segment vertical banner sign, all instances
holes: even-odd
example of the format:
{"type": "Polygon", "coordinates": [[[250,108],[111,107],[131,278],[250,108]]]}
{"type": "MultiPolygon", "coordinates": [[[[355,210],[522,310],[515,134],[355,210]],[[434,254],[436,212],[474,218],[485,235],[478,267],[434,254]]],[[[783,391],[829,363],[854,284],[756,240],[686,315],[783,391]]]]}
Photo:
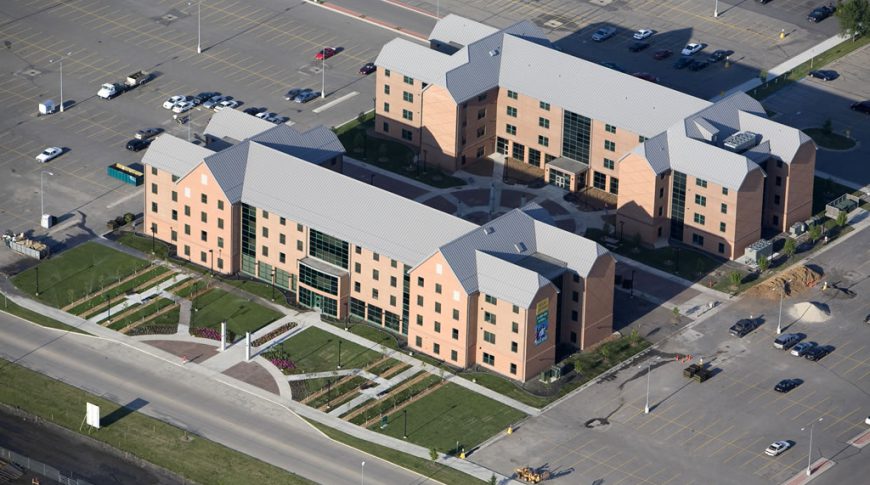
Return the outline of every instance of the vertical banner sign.
{"type": "Polygon", "coordinates": [[[100,407],[91,403],[87,403],[86,408],[86,424],[95,428],[100,429],[100,407]]]}
{"type": "Polygon", "coordinates": [[[536,308],[535,340],[535,346],[547,340],[548,321],[549,313],[549,299],[545,298],[537,303],[536,308]]]}

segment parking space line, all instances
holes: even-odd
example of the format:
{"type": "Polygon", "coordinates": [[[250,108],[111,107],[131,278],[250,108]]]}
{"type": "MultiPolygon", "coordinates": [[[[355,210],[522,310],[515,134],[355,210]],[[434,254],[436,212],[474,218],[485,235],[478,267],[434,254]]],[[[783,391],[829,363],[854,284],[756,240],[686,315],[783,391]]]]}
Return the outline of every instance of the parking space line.
{"type": "MultiPolygon", "coordinates": [[[[674,420],[679,420],[684,416],[689,413],[697,410],[691,407],[687,407],[689,408],[675,417],[674,420]]],[[[668,424],[666,422],[665,424],[653,431],[652,430],[652,434],[656,434],[668,424]]],[[[699,420],[703,419],[703,417],[698,417],[697,420],[699,420]]]]}
{"type": "MultiPolygon", "coordinates": [[[[720,439],[724,434],[730,431],[734,428],[734,425],[730,425],[725,428],[718,434],[700,444],[694,448],[696,452],[703,448],[708,444],[715,441],[720,439]]],[[[715,454],[715,452],[710,455],[712,458],[712,454],[715,454]]]]}
{"type": "Polygon", "coordinates": [[[823,405],[823,403],[824,403],[830,400],[830,397],[826,397],[825,399],[816,404],[812,407],[808,407],[797,415],[791,418],[791,420],[795,420],[799,418],[799,417],[812,410],[814,410],[817,406],[819,407],[823,405]]]}
{"type": "Polygon", "coordinates": [[[738,446],[734,446],[739,449],[736,451],[723,462],[723,463],[727,464],[741,452],[748,452],[751,447],[756,446],[754,445],[765,438],[759,437],[754,440],[746,447],[738,446]]]}

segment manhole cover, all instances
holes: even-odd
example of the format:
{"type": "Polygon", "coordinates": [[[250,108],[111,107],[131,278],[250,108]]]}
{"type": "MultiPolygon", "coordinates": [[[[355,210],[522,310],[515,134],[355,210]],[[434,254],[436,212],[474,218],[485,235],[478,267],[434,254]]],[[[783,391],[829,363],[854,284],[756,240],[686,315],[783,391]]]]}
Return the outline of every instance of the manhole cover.
{"type": "Polygon", "coordinates": [[[544,26],[549,28],[556,29],[562,26],[562,22],[554,19],[548,21],[544,23],[544,26]]]}
{"type": "Polygon", "coordinates": [[[169,22],[171,22],[178,19],[178,18],[176,15],[172,14],[167,14],[161,17],[164,21],[169,22]]]}
{"type": "Polygon", "coordinates": [[[41,74],[41,71],[34,69],[30,68],[22,71],[21,70],[21,74],[26,76],[33,77],[37,76],[41,74]]]}
{"type": "Polygon", "coordinates": [[[157,22],[165,26],[167,26],[173,22],[181,18],[189,16],[189,14],[176,9],[170,9],[167,13],[160,17],[156,18],[157,22]]]}
{"type": "Polygon", "coordinates": [[[590,3],[601,6],[606,6],[611,4],[613,0],[590,0],[590,3]]]}

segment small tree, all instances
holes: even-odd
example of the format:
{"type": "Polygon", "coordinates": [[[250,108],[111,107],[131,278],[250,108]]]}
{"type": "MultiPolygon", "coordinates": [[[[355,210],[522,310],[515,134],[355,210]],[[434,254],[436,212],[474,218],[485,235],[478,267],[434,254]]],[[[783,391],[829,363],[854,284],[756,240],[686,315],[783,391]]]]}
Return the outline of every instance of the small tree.
{"type": "Polygon", "coordinates": [[[738,271],[734,271],[729,275],[729,279],[730,281],[732,286],[737,287],[740,283],[742,280],[742,274],[738,271]]]}
{"type": "Polygon", "coordinates": [[[854,38],[864,34],[870,29],[870,1],[866,0],[844,0],[839,3],[835,13],[839,21],[841,33],[854,38]]]}
{"type": "Polygon", "coordinates": [[[770,262],[768,258],[764,256],[762,256],[758,261],[758,265],[761,272],[766,272],[770,265],[770,262]]]}
{"type": "Polygon", "coordinates": [[[794,239],[790,238],[787,238],[783,247],[783,252],[789,259],[795,254],[796,250],[796,244],[794,239]]]}
{"type": "Polygon", "coordinates": [[[822,130],[827,134],[831,134],[833,130],[832,125],[832,120],[829,118],[824,121],[824,122],[822,126],[822,130]]]}
{"type": "Polygon", "coordinates": [[[490,484],[491,485],[496,485],[497,481],[496,476],[493,474],[492,474],[489,482],[490,484]]]}
{"type": "Polygon", "coordinates": [[[438,458],[438,452],[436,448],[431,448],[429,451],[431,460],[436,461],[438,458]]]}
{"type": "Polygon", "coordinates": [[[841,227],[841,228],[845,226],[847,222],[847,215],[845,211],[840,211],[837,216],[836,221],[837,226],[841,227]]]}
{"type": "Polygon", "coordinates": [[[680,312],[679,307],[675,306],[672,311],[675,324],[676,322],[677,324],[680,320],[680,312]]]}
{"type": "Polygon", "coordinates": [[[815,225],[809,230],[809,235],[813,244],[815,244],[821,236],[821,228],[819,225],[815,225]]]}

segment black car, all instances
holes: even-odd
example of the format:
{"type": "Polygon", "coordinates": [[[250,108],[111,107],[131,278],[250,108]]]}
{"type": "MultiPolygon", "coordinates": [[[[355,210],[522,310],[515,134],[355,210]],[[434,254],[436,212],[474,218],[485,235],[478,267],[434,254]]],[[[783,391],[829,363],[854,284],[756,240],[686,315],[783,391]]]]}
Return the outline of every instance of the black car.
{"type": "Polygon", "coordinates": [[[263,107],[251,107],[247,108],[243,111],[245,114],[254,115],[267,111],[267,108],[263,107]]]}
{"type": "Polygon", "coordinates": [[[705,60],[695,60],[691,62],[691,64],[687,67],[692,71],[699,71],[706,68],[709,64],[709,62],[705,60]]]}
{"type": "Polygon", "coordinates": [[[815,9],[808,15],[807,20],[811,22],[817,23],[823,20],[835,13],[835,7],[831,6],[823,6],[815,9]]]}
{"type": "Polygon", "coordinates": [[[693,61],[694,60],[689,57],[685,56],[679,58],[673,67],[676,69],[682,69],[690,65],[693,61]]]}
{"type": "Polygon", "coordinates": [[[716,63],[726,58],[734,53],[733,51],[729,50],[716,50],[708,57],[707,61],[710,63],[716,63]]]}
{"type": "Polygon", "coordinates": [[[757,2],[763,5],[770,2],[772,0],[756,0],[757,2]]]}
{"type": "Polygon", "coordinates": [[[368,75],[376,71],[376,67],[374,63],[366,63],[366,64],[362,66],[359,70],[359,74],[364,75],[368,75]]]}
{"type": "Polygon", "coordinates": [[[643,42],[634,42],[628,47],[629,51],[634,52],[639,52],[649,47],[650,45],[649,43],[643,42]]]}
{"type": "Polygon", "coordinates": [[[212,98],[221,94],[220,92],[201,92],[193,97],[195,104],[199,105],[212,98]]]}
{"type": "Polygon", "coordinates": [[[825,81],[830,81],[838,78],[839,74],[835,71],[831,70],[813,70],[815,71],[810,71],[809,76],[818,79],[825,81]]]}
{"type": "Polygon", "coordinates": [[[865,114],[870,114],[870,100],[863,101],[852,104],[850,108],[854,111],[865,114]]]}
{"type": "Polygon", "coordinates": [[[804,355],[805,358],[812,361],[817,361],[821,359],[836,349],[828,344],[823,346],[817,346],[807,351],[804,355]]]}
{"type": "Polygon", "coordinates": [[[775,385],[774,390],[781,393],[786,393],[790,391],[800,385],[802,381],[798,379],[784,379],[775,385]]]}
{"type": "Polygon", "coordinates": [[[730,335],[742,338],[743,337],[758,327],[758,322],[755,320],[745,319],[741,319],[734,324],[730,329],[730,335]]]}
{"type": "Polygon", "coordinates": [[[126,149],[130,151],[137,152],[145,148],[150,144],[150,140],[130,139],[126,145],[126,149]]]}

